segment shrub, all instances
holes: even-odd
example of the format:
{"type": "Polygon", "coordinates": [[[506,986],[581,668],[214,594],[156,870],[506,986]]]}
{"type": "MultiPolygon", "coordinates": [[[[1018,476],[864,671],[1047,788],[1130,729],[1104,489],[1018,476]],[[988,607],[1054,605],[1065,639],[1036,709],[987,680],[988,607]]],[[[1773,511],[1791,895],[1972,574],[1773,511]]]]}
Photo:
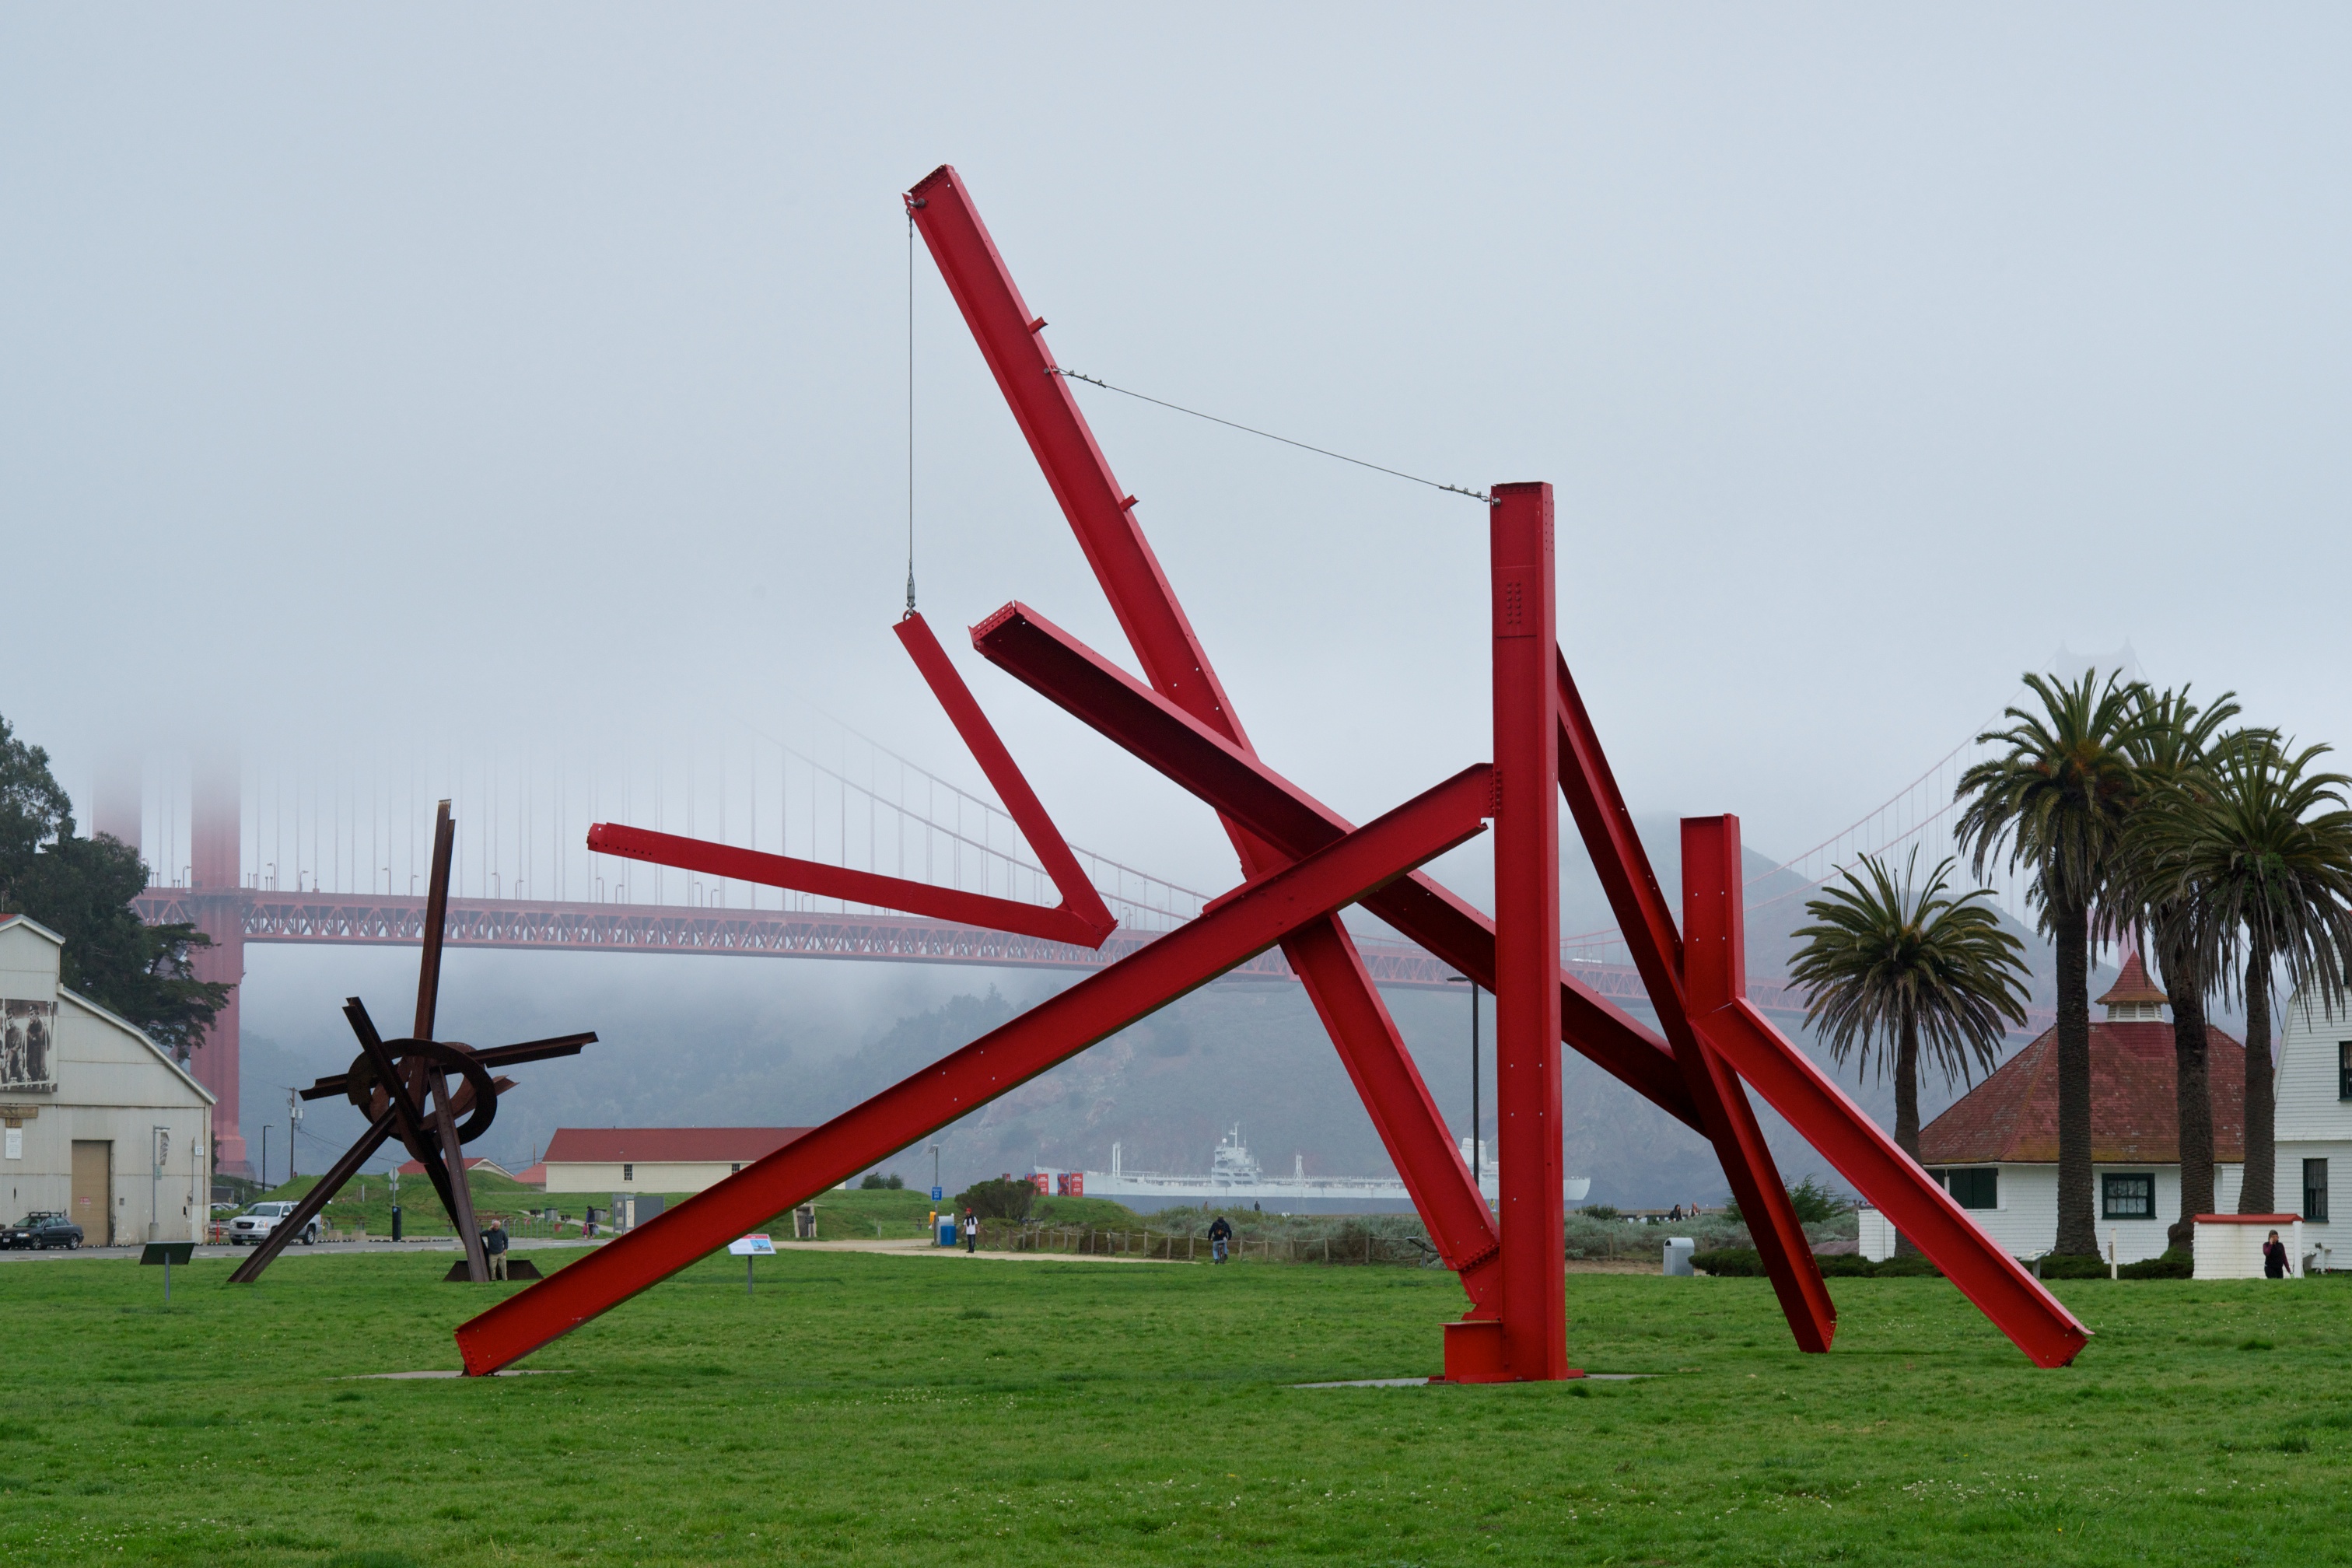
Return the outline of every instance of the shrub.
{"type": "Polygon", "coordinates": [[[2126,1279],[2186,1279],[2193,1278],[2193,1256],[2188,1248],[2172,1247],[2155,1258],[2121,1266],[2117,1272],[2119,1278],[2126,1279]]]}
{"type": "Polygon", "coordinates": [[[885,1180],[877,1171],[866,1174],[860,1183],[860,1190],[871,1191],[884,1189],[886,1185],[885,1180]]]}
{"type": "Polygon", "coordinates": [[[2052,1254],[2043,1255],[2034,1267],[2038,1277],[2045,1280],[2074,1280],[2109,1278],[2109,1267],[2105,1259],[2094,1256],[2052,1254]]]}
{"type": "Polygon", "coordinates": [[[1585,1206],[1576,1212],[1593,1219],[1602,1221],[1611,1221],[1620,1218],[1621,1211],[1612,1205],[1604,1204],[1597,1204],[1585,1206]]]}
{"type": "MultiPolygon", "coordinates": [[[[1800,1183],[1786,1189],[1791,1207],[1800,1224],[1811,1226],[1834,1219],[1851,1211],[1854,1205],[1853,1200],[1822,1184],[1811,1173],[1800,1183]]],[[[1727,1204],[1724,1212],[1729,1218],[1745,1223],[1736,1201],[1727,1204]]]]}
{"type": "Polygon", "coordinates": [[[980,1218],[1021,1221],[1028,1219],[1037,1194],[1034,1184],[1006,1179],[992,1179],[976,1183],[958,1194],[953,1201],[958,1210],[971,1208],[980,1218]]]}
{"type": "MultiPolygon", "coordinates": [[[[1825,1278],[1940,1278],[1942,1272],[1925,1258],[1898,1258],[1874,1262],[1853,1254],[1817,1256],[1816,1264],[1825,1278]]],[[[1694,1254],[1693,1268],[1717,1278],[1760,1278],[1767,1275],[1759,1252],[1748,1248],[1727,1248],[1694,1254]]]]}

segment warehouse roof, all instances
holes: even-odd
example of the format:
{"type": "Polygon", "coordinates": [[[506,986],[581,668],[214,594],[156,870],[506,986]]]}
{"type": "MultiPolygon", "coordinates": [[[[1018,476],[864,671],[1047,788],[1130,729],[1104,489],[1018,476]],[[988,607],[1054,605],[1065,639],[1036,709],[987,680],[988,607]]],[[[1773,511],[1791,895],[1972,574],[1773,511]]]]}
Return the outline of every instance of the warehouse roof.
{"type": "Polygon", "coordinates": [[[813,1130],[809,1128],[711,1127],[656,1127],[651,1128],[558,1129],[542,1157],[545,1163],[748,1163],[763,1157],[813,1130]]]}

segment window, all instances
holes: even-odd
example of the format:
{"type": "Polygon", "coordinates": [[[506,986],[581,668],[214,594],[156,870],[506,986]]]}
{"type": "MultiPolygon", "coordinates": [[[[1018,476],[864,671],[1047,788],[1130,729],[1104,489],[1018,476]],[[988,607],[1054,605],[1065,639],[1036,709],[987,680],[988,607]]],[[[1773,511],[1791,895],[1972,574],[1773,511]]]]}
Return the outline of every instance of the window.
{"type": "Polygon", "coordinates": [[[740,1163],[733,1163],[730,1166],[730,1173],[739,1173],[743,1169],[742,1164],[740,1163]]]}
{"type": "Polygon", "coordinates": [[[2102,1217],[2115,1219],[2147,1219],[2155,1217],[2153,1175],[2142,1173],[2125,1174],[2108,1173],[2102,1176],[2102,1217]]]}
{"type": "Polygon", "coordinates": [[[1957,1205],[1964,1209],[1990,1210],[1998,1208],[1998,1168],[1963,1169],[1933,1168],[1927,1173],[1948,1191],[1957,1205]]]}
{"type": "Polygon", "coordinates": [[[2304,1194],[2303,1217],[2307,1221],[2323,1222],[2328,1219],[2328,1202],[2327,1159],[2321,1158],[2304,1160],[2304,1194]]]}
{"type": "Polygon", "coordinates": [[[2352,1041],[2339,1042],[2339,1100],[2352,1101],[2352,1041]]]}
{"type": "Polygon", "coordinates": [[[623,1181],[627,1182],[634,1182],[634,1163],[624,1163],[623,1170],[623,1181]]]}

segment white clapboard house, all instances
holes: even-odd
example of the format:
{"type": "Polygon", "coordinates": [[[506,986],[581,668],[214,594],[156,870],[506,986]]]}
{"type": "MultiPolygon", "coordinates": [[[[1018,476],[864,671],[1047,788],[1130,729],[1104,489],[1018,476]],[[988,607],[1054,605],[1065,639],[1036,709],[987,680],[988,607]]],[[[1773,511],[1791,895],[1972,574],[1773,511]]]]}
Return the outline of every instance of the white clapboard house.
{"type": "MultiPolygon", "coordinates": [[[[2179,1174],[2174,1039],[2166,998],[2136,954],[2126,961],[2114,986],[2097,1000],[2105,1016],[2092,1023],[2090,1044],[2095,1209],[2102,1254],[2112,1245],[2119,1263],[2154,1257],[2165,1251],[2167,1228],[2179,1215],[2179,1174]]],[[[2044,1032],[1922,1130],[1921,1161],[1987,1234],[2013,1256],[2029,1258],[2049,1251],[2054,1242],[2057,1215],[2057,1052],[2054,1028],[2044,1032]]],[[[2225,1212],[2235,1207],[2243,1155],[2243,1046],[2223,1030],[2209,1027],[2209,1080],[2215,1139],[2217,1206],[2225,1212]]],[[[1893,1234],[1877,1215],[1864,1215],[1863,1251],[1876,1258],[1892,1252],[1893,1234]]]]}
{"type": "MultiPolygon", "coordinates": [[[[2100,1249],[2125,1263],[2163,1252],[2168,1227],[2179,1217],[2179,1173],[2174,1042],[2167,998],[2135,954],[2099,1003],[2106,1016],[2093,1023],[2091,1042],[2094,1193],[2100,1249]]],[[[2056,1231],[2057,1068],[2054,1029],[2042,1034],[1922,1131],[1922,1161],[1986,1232],[2015,1257],[2031,1258],[2051,1250],[2056,1231]]],[[[2276,1212],[2302,1215],[2304,1251],[2316,1268],[2332,1267],[2328,1224],[2330,1171],[2352,1172],[2352,1016],[2296,998],[2282,1010],[2276,1079],[2276,1212]]],[[[2209,1026],[2209,1077],[2216,1158],[2215,1212],[2235,1212],[2242,1177],[2244,1046],[2227,1032],[2209,1026]]],[[[1894,1235],[1881,1215],[1864,1213],[1863,1251],[1873,1258],[1891,1253],[1894,1235]]]]}

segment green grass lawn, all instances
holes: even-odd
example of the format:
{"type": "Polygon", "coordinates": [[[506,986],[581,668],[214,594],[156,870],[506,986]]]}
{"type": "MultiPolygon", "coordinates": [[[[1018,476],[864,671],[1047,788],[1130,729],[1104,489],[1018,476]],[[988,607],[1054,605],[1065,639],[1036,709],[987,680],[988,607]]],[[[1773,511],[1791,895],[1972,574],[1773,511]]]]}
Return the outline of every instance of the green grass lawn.
{"type": "Polygon", "coordinates": [[[0,1561],[373,1565],[505,1563],[1328,1562],[1335,1563],[2335,1563],[2352,1558],[2352,1385],[2345,1343],[2352,1291],[2341,1284],[2072,1283],[2057,1289],[2099,1335],[2073,1370],[2035,1372],[1941,1280],[1833,1280],[1844,1327],[1831,1356],[1794,1353],[1764,1280],[1570,1277],[1574,1359],[1590,1369],[1661,1373],[1644,1383],[1301,1391],[1293,1383],[1431,1372],[1459,1293],[1447,1275],[1410,1269],[1033,1263],[793,1252],[763,1260],[751,1298],[740,1259],[710,1260],[542,1352],[532,1363],[565,1375],[447,1382],[343,1381],[357,1373],[457,1365],[449,1329],[497,1290],[439,1283],[446,1257],[313,1256],[281,1262],[258,1288],[226,1288],[226,1262],[174,1270],[174,1308],[162,1310],[160,1270],[87,1258],[0,1266],[0,1295],[16,1344],[0,1426],[0,1561]]]}

